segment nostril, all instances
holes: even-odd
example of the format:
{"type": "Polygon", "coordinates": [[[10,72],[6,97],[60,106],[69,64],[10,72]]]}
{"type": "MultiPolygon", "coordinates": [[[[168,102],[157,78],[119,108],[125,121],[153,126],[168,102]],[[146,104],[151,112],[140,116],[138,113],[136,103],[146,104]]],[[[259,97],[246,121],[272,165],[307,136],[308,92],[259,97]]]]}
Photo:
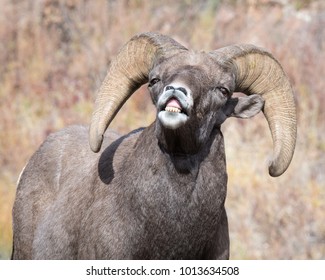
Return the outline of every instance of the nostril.
{"type": "Polygon", "coordinates": [[[165,89],[165,91],[171,90],[175,90],[176,89],[172,86],[166,86],[165,89]]]}
{"type": "Polygon", "coordinates": [[[186,89],[182,87],[179,87],[176,89],[182,92],[186,95],[187,95],[187,90],[186,89]]]}
{"type": "Polygon", "coordinates": [[[183,87],[175,87],[177,88],[173,87],[175,86],[169,85],[165,87],[164,91],[168,91],[172,90],[170,91],[176,91],[174,90],[180,91],[187,96],[187,90],[183,87]]]}

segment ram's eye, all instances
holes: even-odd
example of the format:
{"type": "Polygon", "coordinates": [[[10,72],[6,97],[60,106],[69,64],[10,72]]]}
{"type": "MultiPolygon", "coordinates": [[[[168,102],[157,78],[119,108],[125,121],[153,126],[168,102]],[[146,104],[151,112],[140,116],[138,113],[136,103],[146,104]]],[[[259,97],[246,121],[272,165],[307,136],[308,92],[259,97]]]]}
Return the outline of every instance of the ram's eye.
{"type": "Polygon", "coordinates": [[[229,96],[229,92],[230,93],[228,89],[224,87],[220,87],[220,89],[221,93],[225,96],[229,96]]]}
{"type": "Polygon", "coordinates": [[[158,78],[154,78],[150,80],[148,86],[151,87],[155,84],[161,80],[158,78]]]}
{"type": "Polygon", "coordinates": [[[221,92],[223,96],[228,97],[230,94],[230,92],[227,88],[219,86],[215,88],[214,89],[214,90],[219,91],[221,92]]]}

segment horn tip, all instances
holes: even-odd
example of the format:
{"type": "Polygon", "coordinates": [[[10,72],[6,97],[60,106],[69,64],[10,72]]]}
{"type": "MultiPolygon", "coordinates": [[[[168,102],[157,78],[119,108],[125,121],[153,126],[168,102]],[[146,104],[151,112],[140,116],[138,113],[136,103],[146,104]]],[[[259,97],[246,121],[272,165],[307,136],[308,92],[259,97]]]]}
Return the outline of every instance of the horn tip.
{"type": "Polygon", "coordinates": [[[282,175],[287,169],[289,165],[290,164],[282,164],[276,160],[271,160],[269,164],[269,175],[273,177],[278,177],[282,175]]]}
{"type": "Polygon", "coordinates": [[[94,135],[96,136],[90,135],[89,144],[91,149],[94,153],[98,153],[100,151],[103,140],[103,135],[94,135]]]}
{"type": "Polygon", "coordinates": [[[278,170],[280,169],[276,167],[271,164],[269,167],[269,175],[273,177],[278,177],[282,175],[285,171],[286,170],[278,170]]]}

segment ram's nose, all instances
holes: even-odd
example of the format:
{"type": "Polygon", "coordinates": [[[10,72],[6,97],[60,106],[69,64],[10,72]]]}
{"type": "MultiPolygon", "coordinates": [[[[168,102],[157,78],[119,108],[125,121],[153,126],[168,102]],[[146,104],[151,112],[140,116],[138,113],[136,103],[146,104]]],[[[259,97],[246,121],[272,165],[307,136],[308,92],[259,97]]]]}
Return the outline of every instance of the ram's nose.
{"type": "Polygon", "coordinates": [[[188,93],[186,89],[186,88],[179,86],[171,85],[167,85],[164,89],[165,92],[170,91],[174,92],[175,91],[179,91],[186,95],[186,97],[188,93]]]}

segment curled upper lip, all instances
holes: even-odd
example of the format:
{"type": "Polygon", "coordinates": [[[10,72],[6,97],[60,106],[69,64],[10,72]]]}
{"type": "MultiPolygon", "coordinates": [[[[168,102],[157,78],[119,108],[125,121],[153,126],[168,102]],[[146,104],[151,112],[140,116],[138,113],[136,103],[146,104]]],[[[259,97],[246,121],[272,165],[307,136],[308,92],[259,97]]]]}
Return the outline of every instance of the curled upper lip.
{"type": "Polygon", "coordinates": [[[181,113],[188,115],[189,109],[189,105],[186,99],[187,99],[186,95],[183,92],[176,89],[177,90],[168,90],[164,92],[161,96],[158,101],[158,107],[159,111],[164,111],[166,107],[166,106],[171,99],[176,99],[179,103],[181,107],[181,113]]]}

